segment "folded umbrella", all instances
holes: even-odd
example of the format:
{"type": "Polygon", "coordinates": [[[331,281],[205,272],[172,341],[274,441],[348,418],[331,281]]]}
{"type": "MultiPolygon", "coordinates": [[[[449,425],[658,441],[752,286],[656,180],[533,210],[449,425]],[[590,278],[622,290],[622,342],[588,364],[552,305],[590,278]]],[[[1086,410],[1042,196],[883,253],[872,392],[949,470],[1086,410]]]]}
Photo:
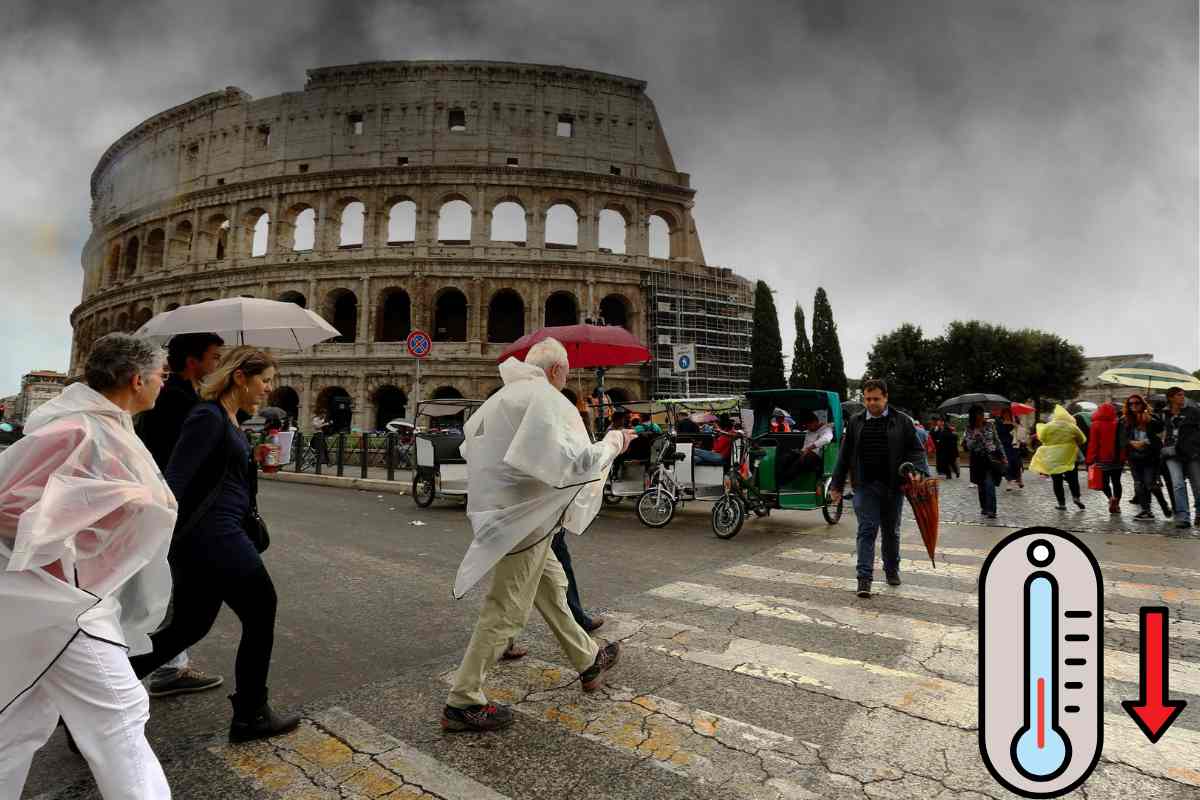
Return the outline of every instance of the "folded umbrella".
{"type": "Polygon", "coordinates": [[[900,472],[904,479],[901,484],[902,492],[908,500],[911,507],[932,565],[936,567],[935,554],[939,529],[939,496],[938,479],[925,477],[909,463],[901,464],[900,472]]]}
{"type": "Polygon", "coordinates": [[[340,335],[339,331],[318,315],[293,303],[255,298],[238,297],[203,302],[184,306],[156,315],[137,331],[137,335],[164,342],[178,334],[211,332],[221,336],[227,343],[285,350],[300,350],[340,335]]]}

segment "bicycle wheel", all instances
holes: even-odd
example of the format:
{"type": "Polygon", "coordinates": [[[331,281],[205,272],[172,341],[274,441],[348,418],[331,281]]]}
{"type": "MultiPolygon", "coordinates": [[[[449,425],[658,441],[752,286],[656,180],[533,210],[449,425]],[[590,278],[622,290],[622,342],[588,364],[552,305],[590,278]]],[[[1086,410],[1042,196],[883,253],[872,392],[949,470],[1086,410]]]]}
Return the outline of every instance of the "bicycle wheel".
{"type": "Polygon", "coordinates": [[[675,502],[668,492],[658,487],[652,487],[643,492],[637,503],[637,513],[641,522],[649,528],[661,528],[670,523],[675,512],[675,502]]]}
{"type": "Polygon", "coordinates": [[[831,506],[828,502],[830,479],[825,482],[824,489],[824,496],[825,500],[822,506],[822,513],[827,523],[831,525],[837,524],[840,520],[843,514],[844,508],[844,499],[840,498],[836,505],[831,506]]]}
{"type": "Polygon", "coordinates": [[[412,486],[412,495],[416,505],[422,508],[426,508],[430,506],[435,498],[434,478],[430,477],[423,477],[420,475],[414,475],[412,486]]]}

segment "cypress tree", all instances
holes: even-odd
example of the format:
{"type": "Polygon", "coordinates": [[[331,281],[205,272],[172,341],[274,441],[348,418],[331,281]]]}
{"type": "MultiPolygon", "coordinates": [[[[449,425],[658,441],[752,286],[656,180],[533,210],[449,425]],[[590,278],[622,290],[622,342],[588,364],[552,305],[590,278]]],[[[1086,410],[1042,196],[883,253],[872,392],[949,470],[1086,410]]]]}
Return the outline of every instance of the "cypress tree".
{"type": "Polygon", "coordinates": [[[808,388],[812,386],[813,373],[812,362],[812,350],[807,333],[805,316],[800,304],[796,303],[794,311],[794,319],[796,331],[789,383],[789,388],[808,388]]]}
{"type": "Polygon", "coordinates": [[[782,354],[782,342],[777,313],[771,289],[765,282],[760,280],[756,283],[751,356],[750,389],[777,389],[785,387],[784,370],[782,354]]]}
{"type": "Polygon", "coordinates": [[[848,389],[841,349],[830,303],[824,289],[820,286],[815,293],[812,344],[812,367],[813,387],[835,392],[843,400],[847,399],[848,389]]]}

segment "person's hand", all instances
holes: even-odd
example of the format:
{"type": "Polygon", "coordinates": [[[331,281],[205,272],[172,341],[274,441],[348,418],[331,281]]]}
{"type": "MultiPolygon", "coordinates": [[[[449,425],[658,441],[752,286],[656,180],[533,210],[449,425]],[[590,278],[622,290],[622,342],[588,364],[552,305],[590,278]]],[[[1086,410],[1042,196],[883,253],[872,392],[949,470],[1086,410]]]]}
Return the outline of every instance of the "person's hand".
{"type": "Polygon", "coordinates": [[[622,436],[623,444],[621,452],[623,453],[627,451],[632,442],[637,438],[638,434],[631,430],[627,429],[623,429],[621,432],[622,436]]]}

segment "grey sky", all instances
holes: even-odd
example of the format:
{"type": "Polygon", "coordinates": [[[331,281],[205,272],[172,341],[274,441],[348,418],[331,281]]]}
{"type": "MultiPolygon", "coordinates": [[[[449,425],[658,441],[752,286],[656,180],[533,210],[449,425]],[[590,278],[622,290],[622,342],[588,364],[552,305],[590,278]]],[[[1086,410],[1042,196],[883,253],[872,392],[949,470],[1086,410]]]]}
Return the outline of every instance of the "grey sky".
{"type": "Polygon", "coordinates": [[[1200,366],[1200,246],[1198,242],[1197,6],[1192,0],[995,0],[874,0],[727,3],[391,2],[191,3],[8,4],[0,42],[0,216],[6,223],[0,250],[0,395],[14,392],[28,369],[65,368],[69,347],[68,314],[81,295],[79,253],[88,233],[88,177],[104,148],[147,116],[209,91],[235,84],[257,97],[302,89],[308,67],[381,59],[464,58],[558,63],[646,79],[680,169],[689,172],[698,191],[696,217],[708,261],[769,282],[776,290],[787,355],[792,341],[791,306],[799,299],[810,317],[813,290],[823,284],[833,305],[849,375],[858,376],[874,337],[910,320],[936,335],[949,320],[974,318],[1057,331],[1095,355],[1147,352],[1191,370],[1200,366]]]}

